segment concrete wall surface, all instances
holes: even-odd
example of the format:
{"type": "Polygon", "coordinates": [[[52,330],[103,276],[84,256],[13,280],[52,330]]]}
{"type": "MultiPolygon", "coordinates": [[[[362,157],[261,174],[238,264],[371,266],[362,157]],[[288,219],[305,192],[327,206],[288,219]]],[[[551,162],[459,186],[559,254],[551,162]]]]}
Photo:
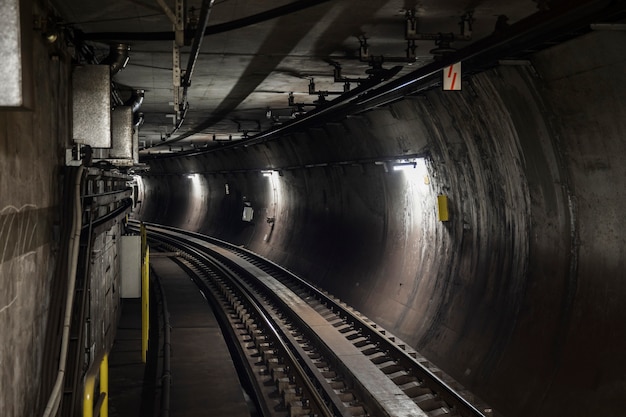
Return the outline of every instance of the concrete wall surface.
{"type": "Polygon", "coordinates": [[[32,52],[32,78],[27,80],[36,92],[32,109],[19,111],[0,108],[0,412],[2,416],[36,416],[39,398],[38,384],[41,379],[45,342],[45,333],[50,302],[49,291],[57,261],[60,218],[62,214],[59,207],[60,202],[59,167],[62,163],[62,151],[68,139],[69,109],[68,85],[70,62],[53,46],[45,45],[41,36],[34,36],[32,52]]]}
{"type": "MultiPolygon", "coordinates": [[[[62,40],[50,44],[45,42],[40,32],[34,31],[32,55],[23,62],[32,62],[32,77],[26,80],[35,92],[33,107],[25,110],[0,109],[0,417],[26,417],[41,415],[57,376],[62,325],[68,281],[67,274],[58,273],[66,262],[66,248],[62,247],[63,236],[70,233],[63,228],[63,218],[69,216],[62,206],[65,150],[71,147],[71,93],[72,59],[62,40]]],[[[91,255],[89,303],[89,326],[84,346],[78,346],[78,370],[88,369],[94,357],[111,346],[117,323],[119,299],[118,238],[122,232],[118,223],[95,238],[91,255]]],[[[33,15],[42,16],[38,4],[33,4],[33,15]]],[[[82,401],[82,375],[80,375],[78,398],[82,401]]],[[[69,357],[67,376],[74,362],[69,357]]],[[[33,22],[30,15],[26,21],[33,22]]]]}
{"type": "Polygon", "coordinates": [[[286,136],[266,144],[219,151],[195,157],[153,160],[144,178],[140,218],[195,230],[243,245],[272,259],[340,297],[406,341],[507,417],[622,415],[626,404],[625,348],[626,292],[624,258],[626,227],[622,213],[626,200],[626,139],[626,34],[617,30],[593,33],[533,55],[532,65],[502,66],[465,80],[462,92],[431,91],[346,120],[286,136]],[[424,155],[414,170],[397,172],[373,162],[409,156],[424,155]],[[448,196],[450,220],[442,223],[437,217],[437,195],[448,196]],[[244,204],[255,209],[253,222],[241,221],[244,204]],[[260,169],[282,169],[281,174],[261,175],[260,169]],[[251,170],[233,174],[219,174],[217,170],[251,170]],[[184,174],[198,172],[194,179],[184,174]]]}

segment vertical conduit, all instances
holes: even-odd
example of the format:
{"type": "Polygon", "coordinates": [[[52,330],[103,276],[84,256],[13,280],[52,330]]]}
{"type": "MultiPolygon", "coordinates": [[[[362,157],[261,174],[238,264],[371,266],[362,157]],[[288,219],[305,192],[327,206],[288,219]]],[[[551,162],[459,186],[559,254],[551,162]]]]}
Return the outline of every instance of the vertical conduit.
{"type": "Polygon", "coordinates": [[[74,292],[79,253],[79,248],[82,220],[81,186],[84,169],[81,165],[73,172],[74,176],[73,215],[73,220],[68,252],[68,280],[61,346],[58,371],[54,386],[43,414],[43,417],[49,417],[57,414],[60,404],[63,392],[64,376],[65,376],[71,319],[73,308],[74,292]]]}

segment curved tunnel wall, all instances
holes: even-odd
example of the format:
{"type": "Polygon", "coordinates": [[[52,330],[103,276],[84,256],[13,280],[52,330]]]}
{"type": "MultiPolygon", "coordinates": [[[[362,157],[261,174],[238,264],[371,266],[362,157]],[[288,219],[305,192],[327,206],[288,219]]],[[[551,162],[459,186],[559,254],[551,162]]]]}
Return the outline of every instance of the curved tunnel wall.
{"type": "Polygon", "coordinates": [[[593,415],[619,415],[625,404],[623,323],[626,317],[624,267],[625,228],[622,212],[625,201],[626,112],[624,58],[626,54],[626,34],[619,32],[597,32],[534,55],[533,65],[503,66],[465,81],[462,93],[429,92],[368,113],[259,145],[224,150],[204,155],[151,161],[145,184],[140,218],[196,230],[248,247],[282,264],[343,299],[415,347],[506,416],[593,415]],[[379,161],[407,155],[423,155],[425,167],[397,173],[379,161]],[[436,198],[440,193],[449,197],[450,222],[438,221],[436,198]],[[241,221],[244,205],[255,209],[253,222],[241,221]],[[281,169],[267,178],[260,173],[264,169],[281,169]]]}

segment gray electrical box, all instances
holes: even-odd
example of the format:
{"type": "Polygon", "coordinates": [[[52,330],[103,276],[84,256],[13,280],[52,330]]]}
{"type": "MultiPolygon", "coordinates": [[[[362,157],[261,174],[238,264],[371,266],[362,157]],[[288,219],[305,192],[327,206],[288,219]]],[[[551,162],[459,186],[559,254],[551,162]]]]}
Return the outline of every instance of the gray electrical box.
{"type": "Polygon", "coordinates": [[[118,106],[111,113],[111,148],[94,148],[94,152],[93,156],[94,160],[105,160],[116,166],[132,166],[138,163],[138,135],[133,126],[133,117],[132,108],[128,106],[118,106]]]}
{"type": "Polygon", "coordinates": [[[90,146],[94,148],[111,148],[111,127],[110,70],[108,65],[87,65],[75,67],[73,74],[73,139],[76,143],[90,146]]]}
{"type": "Polygon", "coordinates": [[[133,161],[133,119],[132,108],[129,106],[116,107],[112,114],[112,138],[111,136],[112,146],[108,156],[112,159],[124,159],[133,161]]]}
{"type": "Polygon", "coordinates": [[[32,107],[34,101],[33,92],[32,44],[33,22],[31,1],[9,0],[1,0],[0,5],[0,25],[2,32],[0,39],[0,107],[22,108],[27,109],[32,107]]]}
{"type": "Polygon", "coordinates": [[[120,244],[120,264],[121,286],[121,298],[137,298],[141,297],[141,236],[122,236],[120,244]]]}

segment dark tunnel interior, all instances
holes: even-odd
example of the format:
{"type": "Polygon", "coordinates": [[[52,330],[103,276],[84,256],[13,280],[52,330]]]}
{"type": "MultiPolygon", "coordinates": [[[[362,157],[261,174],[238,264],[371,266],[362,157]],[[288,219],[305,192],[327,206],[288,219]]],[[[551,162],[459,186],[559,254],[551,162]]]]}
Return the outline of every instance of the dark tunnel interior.
{"type": "Polygon", "coordinates": [[[139,219],[200,231],[251,249],[279,263],[334,294],[398,335],[507,416],[613,415],[626,389],[624,377],[626,341],[620,335],[626,316],[619,294],[624,294],[624,225],[626,130],[625,72],[626,42],[624,31],[597,31],[534,55],[531,62],[503,65],[470,78],[460,94],[432,90],[340,121],[312,127],[261,144],[233,146],[196,156],[169,157],[149,160],[150,170],[141,177],[139,219]],[[445,197],[450,217],[445,221],[438,212],[445,197]]]}
{"type": "MultiPolygon", "coordinates": [[[[0,3],[0,21],[7,36],[0,37],[0,347],[0,416],[75,416],[118,338],[125,313],[139,336],[122,340],[122,350],[134,343],[140,379],[148,375],[138,352],[148,344],[148,285],[147,250],[128,218],[196,231],[248,249],[284,267],[363,314],[406,355],[416,354],[461,384],[497,417],[626,416],[626,162],[626,0],[533,0],[499,1],[333,0],[110,0],[11,0],[0,3]],[[444,91],[445,69],[462,62],[461,91],[444,91]],[[205,28],[195,18],[216,3],[205,28]],[[193,64],[193,85],[185,72],[193,64]]],[[[165,252],[158,255],[177,268],[172,288],[190,276],[165,252]]],[[[127,370],[127,350],[112,368],[127,370]]],[[[434,412],[457,411],[432,400],[434,412]]],[[[244,395],[233,371],[235,394],[244,395]]],[[[195,383],[169,374],[175,382],[195,383]]],[[[118,383],[123,394],[137,394],[118,383]]]]}

